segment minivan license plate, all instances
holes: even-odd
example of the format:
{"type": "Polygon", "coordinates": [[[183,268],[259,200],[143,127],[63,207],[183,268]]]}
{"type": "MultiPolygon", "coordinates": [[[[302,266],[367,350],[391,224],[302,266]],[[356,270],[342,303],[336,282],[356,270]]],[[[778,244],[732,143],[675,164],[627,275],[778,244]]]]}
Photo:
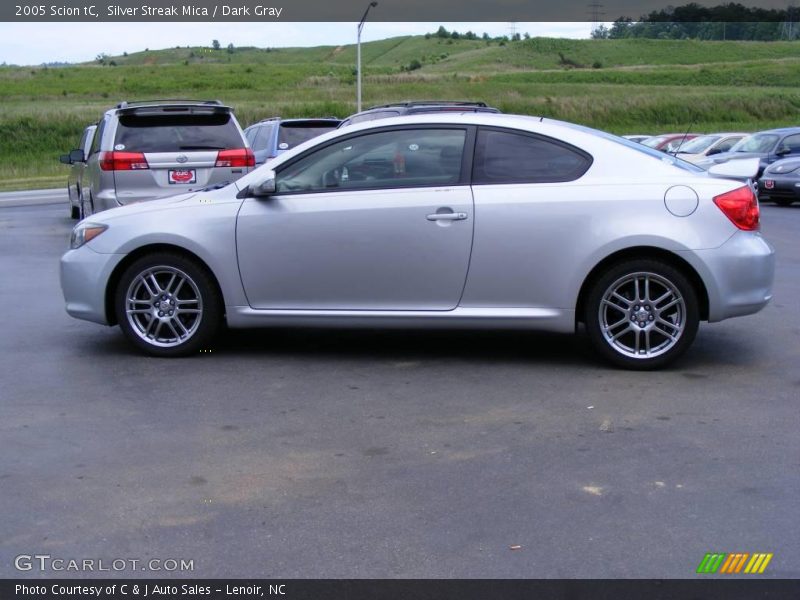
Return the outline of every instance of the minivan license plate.
{"type": "Polygon", "coordinates": [[[191,184],[196,183],[196,169],[186,169],[184,170],[169,170],[168,175],[168,180],[169,184],[191,184]]]}

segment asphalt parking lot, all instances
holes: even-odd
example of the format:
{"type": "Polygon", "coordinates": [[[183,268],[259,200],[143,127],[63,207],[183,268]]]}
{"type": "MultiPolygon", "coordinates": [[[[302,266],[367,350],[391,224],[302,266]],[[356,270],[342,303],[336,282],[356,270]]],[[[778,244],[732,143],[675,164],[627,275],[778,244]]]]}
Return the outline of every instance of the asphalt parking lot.
{"type": "Polygon", "coordinates": [[[766,577],[800,578],[800,435],[800,208],[762,207],[763,232],[778,250],[775,298],[761,314],[702,327],[693,348],[670,370],[646,374],[615,370],[597,361],[583,337],[483,332],[264,330],[225,332],[211,352],[191,359],[162,360],[141,356],[113,329],[71,319],[64,312],[57,267],[72,225],[65,204],[0,207],[0,304],[4,318],[0,343],[0,577],[99,576],[91,572],[17,571],[14,556],[44,554],[63,559],[193,559],[193,572],[120,571],[120,576],[403,578],[507,577],[690,578],[706,552],[774,552],[766,577]]]}

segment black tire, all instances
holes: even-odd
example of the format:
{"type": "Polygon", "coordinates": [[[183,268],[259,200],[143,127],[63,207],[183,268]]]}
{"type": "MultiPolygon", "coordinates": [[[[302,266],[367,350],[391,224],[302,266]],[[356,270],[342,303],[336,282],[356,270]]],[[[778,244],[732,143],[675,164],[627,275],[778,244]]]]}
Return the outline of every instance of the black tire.
{"type": "Polygon", "coordinates": [[[141,257],[126,268],[115,290],[114,303],[117,320],[123,332],[130,341],[141,350],[153,356],[166,357],[189,356],[207,348],[219,328],[223,312],[223,305],[212,276],[204,266],[192,259],[177,253],[159,252],[141,257]],[[128,314],[129,308],[136,313],[128,314]]]}
{"type": "Polygon", "coordinates": [[[664,367],[682,355],[694,341],[699,323],[699,304],[696,291],[684,274],[671,265],[656,259],[636,259],[615,264],[599,276],[590,287],[584,307],[584,320],[590,340],[600,355],[617,366],[635,370],[648,370],[664,367]]]}
{"type": "Polygon", "coordinates": [[[773,202],[778,206],[783,207],[787,207],[791,205],[794,201],[790,199],[773,199],[773,202]]]}
{"type": "Polygon", "coordinates": [[[80,212],[80,219],[82,220],[94,214],[94,206],[93,199],[90,191],[88,201],[85,198],[82,192],[79,198],[80,212]]]}

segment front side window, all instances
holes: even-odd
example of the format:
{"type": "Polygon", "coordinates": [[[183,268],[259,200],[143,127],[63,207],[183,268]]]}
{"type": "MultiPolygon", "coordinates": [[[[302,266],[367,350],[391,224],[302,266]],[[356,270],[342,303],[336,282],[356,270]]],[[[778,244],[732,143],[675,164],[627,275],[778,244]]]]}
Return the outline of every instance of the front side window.
{"type": "Polygon", "coordinates": [[[481,129],[478,133],[475,155],[475,164],[473,174],[473,180],[475,184],[534,183],[571,181],[582,176],[588,169],[592,161],[591,157],[582,151],[552,139],[520,133],[498,130],[481,129]]]}
{"type": "Polygon", "coordinates": [[[800,135],[795,134],[786,137],[781,144],[779,150],[783,150],[795,154],[800,152],[800,135]]]}
{"type": "Polygon", "coordinates": [[[93,154],[99,151],[107,120],[104,117],[98,124],[90,150],[90,154],[93,154]]]}
{"type": "Polygon", "coordinates": [[[714,148],[717,153],[728,152],[741,138],[730,138],[723,141],[714,148]]]}
{"type": "Polygon", "coordinates": [[[291,164],[277,174],[277,189],[278,193],[297,192],[339,191],[355,189],[416,187],[457,184],[460,180],[466,133],[464,129],[429,129],[425,128],[388,131],[367,134],[334,143],[308,155],[291,164]]]}

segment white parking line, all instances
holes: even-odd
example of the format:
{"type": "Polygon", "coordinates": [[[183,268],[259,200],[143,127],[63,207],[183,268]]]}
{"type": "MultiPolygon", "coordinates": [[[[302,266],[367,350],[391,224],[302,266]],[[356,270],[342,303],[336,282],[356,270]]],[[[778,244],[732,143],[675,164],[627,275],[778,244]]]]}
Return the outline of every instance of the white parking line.
{"type": "Polygon", "coordinates": [[[0,207],[9,207],[31,205],[37,205],[66,203],[68,199],[67,194],[65,189],[46,189],[42,190],[35,190],[4,192],[0,193],[0,207]]]}

